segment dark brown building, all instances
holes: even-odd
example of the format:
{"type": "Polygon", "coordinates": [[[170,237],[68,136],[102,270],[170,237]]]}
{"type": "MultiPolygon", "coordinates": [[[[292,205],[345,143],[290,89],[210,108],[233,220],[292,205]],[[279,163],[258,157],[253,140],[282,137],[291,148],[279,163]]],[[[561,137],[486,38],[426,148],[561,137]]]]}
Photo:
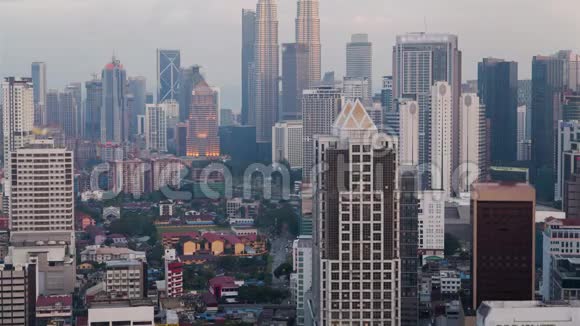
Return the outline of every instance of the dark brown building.
{"type": "Polygon", "coordinates": [[[535,190],[531,185],[520,183],[481,183],[473,185],[471,196],[471,210],[473,230],[473,249],[472,278],[473,282],[472,297],[472,306],[474,310],[484,301],[534,300],[535,232],[535,190]]]}

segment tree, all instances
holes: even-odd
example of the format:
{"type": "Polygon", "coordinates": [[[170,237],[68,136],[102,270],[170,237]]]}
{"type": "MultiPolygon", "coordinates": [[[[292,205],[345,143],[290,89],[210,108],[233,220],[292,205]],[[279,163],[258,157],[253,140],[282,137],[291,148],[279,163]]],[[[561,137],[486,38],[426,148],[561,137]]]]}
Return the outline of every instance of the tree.
{"type": "Polygon", "coordinates": [[[293,270],[293,265],[287,262],[286,262],[281,264],[274,270],[274,275],[276,278],[280,278],[282,276],[286,276],[288,279],[293,270]]]}
{"type": "Polygon", "coordinates": [[[239,288],[238,295],[238,300],[243,303],[254,304],[268,303],[273,304],[279,304],[289,297],[289,292],[285,290],[280,290],[267,287],[253,286],[243,286],[239,288]]]}
{"type": "Polygon", "coordinates": [[[456,237],[449,233],[445,233],[444,242],[444,248],[445,256],[453,256],[457,251],[461,249],[461,245],[459,241],[456,237]]]}

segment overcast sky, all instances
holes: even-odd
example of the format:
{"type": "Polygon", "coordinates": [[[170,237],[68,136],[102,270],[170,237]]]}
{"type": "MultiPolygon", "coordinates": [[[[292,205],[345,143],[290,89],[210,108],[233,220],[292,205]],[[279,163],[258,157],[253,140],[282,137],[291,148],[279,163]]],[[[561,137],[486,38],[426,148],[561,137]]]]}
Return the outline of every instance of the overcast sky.
{"type": "MultiPolygon", "coordinates": [[[[0,0],[0,76],[29,76],[31,61],[45,61],[48,65],[48,83],[50,88],[60,88],[68,82],[89,80],[92,73],[98,73],[114,52],[124,65],[131,76],[142,75],[147,77],[149,90],[155,90],[155,48],[181,48],[182,65],[200,64],[210,84],[222,87],[222,106],[239,109],[240,86],[241,8],[255,8],[256,0],[0,0]]],[[[397,34],[417,31],[446,32],[457,34],[463,55],[463,80],[476,78],[476,64],[482,57],[491,56],[518,61],[520,79],[529,78],[532,55],[549,54],[561,49],[579,50],[580,46],[580,2],[574,0],[321,0],[322,57],[323,71],[335,70],[340,77],[345,69],[345,44],[352,33],[368,33],[374,47],[374,71],[375,85],[379,85],[380,76],[390,74],[392,69],[392,48],[397,34]]],[[[294,21],[296,13],[296,0],[279,0],[280,43],[294,42],[294,21]]]]}

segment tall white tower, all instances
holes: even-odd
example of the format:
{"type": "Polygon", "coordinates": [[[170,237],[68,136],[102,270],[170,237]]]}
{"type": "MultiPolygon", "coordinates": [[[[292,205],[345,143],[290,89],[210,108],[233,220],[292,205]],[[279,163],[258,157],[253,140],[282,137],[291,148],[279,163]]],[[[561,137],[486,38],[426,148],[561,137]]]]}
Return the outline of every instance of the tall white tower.
{"type": "Polygon", "coordinates": [[[418,166],[419,162],[419,106],[417,101],[409,100],[401,100],[399,106],[399,112],[400,116],[399,125],[399,145],[400,161],[401,165],[409,165],[418,166]]]}
{"type": "Polygon", "coordinates": [[[431,153],[430,157],[431,169],[431,188],[435,190],[442,190],[446,194],[452,194],[452,177],[453,167],[452,163],[453,153],[453,119],[452,96],[452,90],[449,83],[445,82],[436,82],[431,89],[431,153]]]}
{"type": "Polygon", "coordinates": [[[461,102],[460,117],[460,162],[459,169],[456,174],[458,185],[458,191],[463,192],[469,192],[471,184],[479,179],[481,175],[481,171],[486,168],[485,158],[486,152],[486,143],[485,128],[486,124],[484,107],[480,103],[479,97],[474,93],[466,93],[461,95],[460,104],[461,102]]]}

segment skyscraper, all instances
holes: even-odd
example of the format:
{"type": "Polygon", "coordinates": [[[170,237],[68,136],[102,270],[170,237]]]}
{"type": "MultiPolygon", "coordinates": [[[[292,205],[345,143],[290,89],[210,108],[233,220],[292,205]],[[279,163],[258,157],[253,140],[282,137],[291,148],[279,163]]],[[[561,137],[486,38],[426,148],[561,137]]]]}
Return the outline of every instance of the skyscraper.
{"type": "Polygon", "coordinates": [[[369,97],[369,91],[371,82],[369,78],[349,77],[344,77],[342,84],[342,90],[345,101],[351,101],[360,100],[365,106],[372,106],[372,97],[369,97]]]}
{"type": "Polygon", "coordinates": [[[490,160],[493,162],[512,162],[517,160],[517,117],[518,95],[518,68],[516,62],[510,62],[499,59],[489,58],[484,58],[478,65],[478,94],[485,106],[486,112],[486,118],[489,119],[491,144],[490,142],[491,155],[490,160]]]}
{"type": "Polygon", "coordinates": [[[85,83],[86,93],[85,111],[84,111],[85,139],[90,140],[95,142],[100,140],[101,126],[101,113],[103,97],[103,88],[102,81],[96,78],[96,75],[94,79],[85,83]]]}
{"type": "Polygon", "coordinates": [[[31,66],[31,73],[34,91],[34,125],[39,126],[44,125],[46,117],[45,106],[47,88],[46,73],[46,63],[42,62],[33,62],[31,66]]]}
{"type": "Polygon", "coordinates": [[[399,101],[399,110],[400,116],[399,125],[399,161],[405,165],[418,166],[419,162],[419,107],[417,101],[403,99],[399,101]]]}
{"type": "Polygon", "coordinates": [[[178,50],[157,49],[157,87],[158,91],[157,96],[157,102],[161,103],[166,100],[178,100],[180,61],[180,51],[178,50]]]}
{"type": "Polygon", "coordinates": [[[195,87],[192,94],[192,101],[190,107],[190,113],[188,121],[189,125],[187,139],[187,156],[194,157],[218,157],[220,154],[220,145],[218,133],[218,120],[219,110],[216,104],[216,93],[213,89],[209,87],[205,80],[201,80],[195,87]]]}
{"type": "Polygon", "coordinates": [[[472,308],[476,310],[482,301],[491,300],[509,301],[528,300],[533,300],[535,288],[535,198],[535,191],[533,187],[527,184],[478,183],[473,185],[471,196],[471,205],[473,225],[472,283],[472,308]]]}
{"type": "Polygon", "coordinates": [[[556,146],[556,133],[558,120],[561,120],[562,93],[564,89],[564,61],[554,56],[534,56],[532,63],[532,161],[536,172],[531,174],[540,200],[551,200],[554,195],[554,191],[556,164],[555,160],[556,146]]]}
{"type": "Polygon", "coordinates": [[[127,87],[126,72],[119,60],[113,58],[112,62],[107,64],[102,71],[102,90],[103,96],[101,112],[101,143],[111,142],[120,143],[127,140],[126,136],[128,131],[124,129],[126,120],[127,100],[127,87]]]}
{"type": "Polygon", "coordinates": [[[432,86],[431,107],[431,183],[431,188],[435,190],[442,190],[446,195],[450,195],[453,191],[452,178],[453,172],[452,159],[454,150],[452,146],[453,142],[453,131],[452,90],[448,82],[437,82],[432,86]]]}
{"type": "Polygon", "coordinates": [[[388,112],[392,110],[393,102],[393,77],[391,76],[383,76],[382,80],[381,99],[381,104],[385,110],[385,112],[388,112]]]}
{"type": "Polygon", "coordinates": [[[308,71],[309,58],[308,49],[306,45],[299,43],[292,43],[288,44],[283,44],[282,49],[282,112],[280,118],[282,120],[291,120],[300,119],[302,114],[301,106],[302,91],[308,87],[309,80],[308,71]]]}
{"type": "Polygon", "coordinates": [[[203,78],[200,72],[200,66],[195,65],[190,67],[180,68],[180,80],[179,101],[178,99],[179,107],[179,121],[186,121],[189,116],[189,110],[191,103],[191,95],[194,87],[197,83],[203,79],[203,78]]]}
{"type": "Polygon", "coordinates": [[[59,95],[59,91],[55,89],[49,89],[46,95],[46,125],[52,127],[56,127],[60,126],[60,112],[59,95]]]}
{"type": "Polygon", "coordinates": [[[272,156],[272,161],[273,163],[286,161],[291,169],[301,169],[303,161],[303,150],[302,145],[303,126],[301,120],[293,120],[276,123],[273,129],[272,156]]]}
{"type": "Polygon", "coordinates": [[[330,86],[324,86],[304,91],[302,99],[303,135],[303,183],[308,184],[311,182],[311,173],[313,172],[314,152],[314,136],[319,135],[330,134],[332,125],[341,109],[343,104],[342,93],[340,89],[330,86]]]}
{"type": "MultiPolygon", "coordinates": [[[[22,78],[6,77],[2,83],[3,105],[3,125],[4,151],[3,151],[5,163],[9,160],[9,153],[23,146],[29,142],[33,127],[34,119],[34,108],[33,85],[32,79],[28,78],[22,78]]],[[[5,165],[5,172],[9,166],[5,165]]]]}
{"type": "Polygon", "coordinates": [[[521,106],[518,106],[517,111],[517,161],[524,161],[529,160],[529,152],[527,151],[529,142],[526,137],[526,132],[528,128],[528,117],[529,109],[525,105],[521,106]]]}
{"type": "Polygon", "coordinates": [[[314,186],[316,221],[314,240],[315,274],[315,288],[320,313],[319,325],[350,324],[362,324],[398,325],[401,317],[400,289],[399,226],[399,215],[397,205],[398,178],[397,173],[396,140],[384,136],[375,146],[369,145],[369,139],[375,136],[378,131],[362,104],[358,101],[346,105],[337,118],[331,135],[316,136],[315,141],[317,170],[314,186]],[[350,169],[351,163],[355,170],[350,169]]]}
{"type": "Polygon", "coordinates": [[[252,67],[254,63],[255,54],[256,28],[256,13],[254,10],[246,9],[242,9],[242,80],[241,84],[242,86],[242,121],[242,125],[254,125],[255,121],[255,108],[250,104],[252,103],[251,96],[256,92],[250,91],[256,86],[252,83],[254,79],[251,75],[253,71],[252,67]]]}
{"type": "Polygon", "coordinates": [[[319,0],[298,0],[297,7],[296,30],[296,43],[307,45],[308,53],[308,66],[307,70],[308,80],[308,87],[312,87],[316,83],[320,81],[321,71],[321,54],[320,33],[319,0]]]}
{"type": "MultiPolygon", "coordinates": [[[[458,49],[458,41],[457,36],[448,34],[409,33],[404,35],[397,36],[396,44],[393,50],[393,99],[407,98],[416,100],[419,104],[420,119],[419,126],[419,160],[421,165],[429,163],[430,154],[430,108],[431,86],[437,81],[445,81],[450,84],[452,97],[453,119],[453,131],[458,133],[459,119],[459,97],[461,86],[461,53],[458,49]]],[[[458,138],[456,134],[453,138],[453,148],[458,148],[458,138]]],[[[452,165],[456,165],[459,159],[457,154],[452,165]]],[[[424,176],[425,171],[421,168],[420,173],[424,176]]],[[[426,182],[422,186],[429,186],[426,182]]]]}
{"type": "Polygon", "coordinates": [[[63,92],[59,93],[58,100],[59,108],[59,112],[58,116],[59,120],[59,125],[66,137],[70,138],[74,138],[78,137],[77,120],[79,107],[77,101],[74,90],[70,89],[65,89],[63,92]]]}
{"type": "Polygon", "coordinates": [[[272,127],[278,119],[279,86],[278,82],[279,74],[279,54],[278,33],[277,4],[277,0],[258,0],[256,14],[255,68],[255,80],[256,134],[256,139],[258,143],[265,143],[264,148],[271,149],[272,131],[272,127]]]}
{"type": "Polygon", "coordinates": [[[459,146],[460,157],[459,174],[456,174],[458,180],[457,191],[464,193],[469,192],[472,183],[479,180],[487,174],[487,164],[486,155],[487,147],[485,142],[486,138],[486,130],[485,107],[480,104],[479,97],[474,93],[463,93],[460,99],[461,103],[460,115],[460,148],[459,146]]]}
{"type": "Polygon", "coordinates": [[[166,106],[162,104],[152,104],[150,105],[146,105],[145,120],[145,126],[144,131],[147,149],[151,151],[163,152],[167,152],[167,116],[165,108],[166,106]]]}
{"type": "Polygon", "coordinates": [[[130,117],[129,118],[130,133],[132,135],[136,134],[137,130],[137,115],[145,115],[146,95],[147,88],[146,83],[146,78],[141,76],[135,77],[129,77],[128,82],[128,91],[133,97],[133,104],[130,117]]]}
{"type": "Polygon", "coordinates": [[[367,91],[369,99],[372,99],[373,92],[372,83],[372,43],[368,42],[368,34],[354,34],[351,38],[351,42],[346,45],[346,77],[364,79],[368,79],[368,87],[367,91]]]}

